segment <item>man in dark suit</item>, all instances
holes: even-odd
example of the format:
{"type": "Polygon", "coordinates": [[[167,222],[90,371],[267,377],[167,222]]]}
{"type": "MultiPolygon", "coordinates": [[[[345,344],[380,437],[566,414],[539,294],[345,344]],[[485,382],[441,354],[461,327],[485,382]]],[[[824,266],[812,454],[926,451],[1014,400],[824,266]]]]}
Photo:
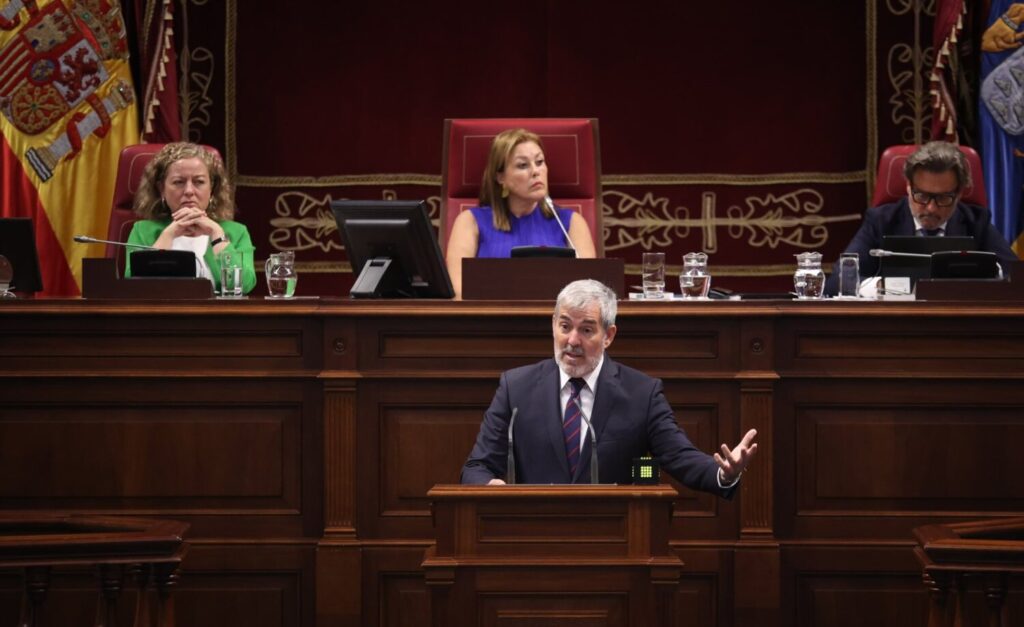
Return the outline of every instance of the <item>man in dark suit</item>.
{"type": "MultiPolygon", "coordinates": [[[[971,185],[970,169],[962,152],[952,143],[935,141],[923,145],[907,159],[904,169],[907,185],[907,196],[899,201],[867,209],[860,228],[844,252],[858,254],[861,277],[869,277],[878,273],[879,265],[878,259],[869,255],[870,249],[883,248],[883,236],[969,236],[974,238],[977,250],[995,253],[1004,267],[1017,258],[1005,240],[992,224],[989,210],[983,207],[964,203],[960,201],[963,190],[971,185]]],[[[838,290],[838,262],[826,285],[826,293],[835,294],[838,290]]]]}
{"type": "Polygon", "coordinates": [[[756,430],[750,430],[733,450],[725,445],[712,457],[695,448],[677,423],[663,393],[662,382],[607,358],[605,352],[615,338],[616,294],[598,281],[584,280],[571,283],[558,295],[553,322],[554,358],[505,372],[481,426],[477,441],[462,471],[463,484],[505,484],[510,418],[516,414],[513,430],[517,483],[590,483],[590,425],[596,435],[600,483],[631,483],[632,459],[650,453],[668,473],[687,486],[730,497],[756,449],[756,430]]]}

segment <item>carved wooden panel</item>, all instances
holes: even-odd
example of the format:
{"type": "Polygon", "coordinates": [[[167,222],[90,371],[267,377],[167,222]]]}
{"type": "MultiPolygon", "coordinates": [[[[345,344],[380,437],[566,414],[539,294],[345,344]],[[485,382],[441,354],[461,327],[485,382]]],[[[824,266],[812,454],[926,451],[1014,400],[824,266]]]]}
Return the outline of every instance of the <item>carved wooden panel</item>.
{"type": "Polygon", "coordinates": [[[482,594],[479,603],[479,624],[483,627],[606,627],[628,625],[628,599],[625,594],[591,593],[566,593],[555,596],[548,594],[492,594],[482,594]]]}
{"type": "Polygon", "coordinates": [[[209,544],[193,545],[183,565],[180,581],[175,591],[177,624],[200,627],[207,626],[241,625],[263,627],[311,626],[315,624],[314,545],[278,543],[271,544],[253,543],[245,545],[244,551],[228,544],[209,544]]]}
{"type": "Polygon", "coordinates": [[[777,496],[782,506],[780,525],[798,535],[819,534],[834,537],[888,537],[907,540],[912,528],[936,519],[975,518],[998,512],[1018,512],[1024,509],[1024,490],[1014,482],[1001,481],[995,478],[1019,476],[1024,470],[1024,464],[1013,443],[1024,436],[1024,389],[1016,381],[940,380],[901,379],[858,381],[796,381],[786,384],[780,396],[779,439],[788,450],[781,452],[777,496]]]}
{"type": "Polygon", "coordinates": [[[360,321],[359,370],[372,372],[389,371],[434,373],[446,371],[464,371],[471,375],[495,376],[498,372],[545,358],[553,353],[550,317],[540,316],[534,318],[491,318],[483,325],[479,321],[446,317],[421,317],[415,318],[385,317],[360,321]]]}
{"type": "Polygon", "coordinates": [[[953,317],[924,319],[927,310],[922,306],[921,317],[910,315],[882,318],[874,316],[781,319],[778,323],[778,369],[782,371],[864,373],[962,373],[969,375],[986,372],[997,374],[1024,371],[1024,330],[1016,320],[1003,318],[972,318],[968,315],[953,317]]]}
{"type": "Polygon", "coordinates": [[[927,591],[921,583],[921,570],[913,556],[911,546],[885,546],[849,543],[845,546],[800,546],[784,547],[782,551],[782,588],[785,592],[781,624],[790,624],[800,627],[850,627],[864,625],[877,625],[881,627],[902,627],[908,625],[925,625],[927,621],[928,602],[927,591]]]}
{"type": "Polygon", "coordinates": [[[497,381],[455,380],[389,381],[361,381],[357,395],[358,516],[361,534],[367,537],[429,538],[433,535],[427,491],[435,484],[459,483],[462,467],[475,441],[483,415],[496,388],[497,381]]]}
{"type": "Polygon", "coordinates": [[[187,373],[206,368],[216,368],[223,372],[249,369],[270,370],[320,369],[322,344],[319,324],[311,318],[243,318],[227,316],[186,316],[170,314],[147,316],[104,316],[8,317],[0,327],[0,372],[53,371],[57,370],[89,373],[108,370],[137,373],[174,371],[187,373]]]}
{"type": "Polygon", "coordinates": [[[192,522],[191,538],[227,533],[262,534],[273,528],[284,534],[319,533],[319,525],[302,517],[320,517],[320,455],[303,453],[303,448],[319,441],[319,400],[312,388],[299,382],[239,380],[167,379],[104,379],[102,386],[92,379],[60,379],[0,380],[0,470],[0,500],[5,508],[95,509],[183,518],[192,522]],[[264,517],[255,527],[252,517],[264,517]]]}

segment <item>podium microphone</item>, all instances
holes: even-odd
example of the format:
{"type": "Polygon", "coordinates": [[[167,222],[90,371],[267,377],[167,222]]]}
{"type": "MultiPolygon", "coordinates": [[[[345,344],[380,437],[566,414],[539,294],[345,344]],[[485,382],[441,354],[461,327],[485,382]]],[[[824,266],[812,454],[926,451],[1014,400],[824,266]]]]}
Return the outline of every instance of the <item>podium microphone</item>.
{"type": "Polygon", "coordinates": [[[574,256],[578,258],[578,253],[565,227],[559,217],[553,201],[550,196],[546,195],[544,198],[544,202],[553,215],[561,230],[562,231],[569,246],[574,252],[574,256]]]}
{"type": "Polygon", "coordinates": [[[106,244],[131,248],[135,248],[145,250],[160,250],[152,246],[149,246],[116,241],[98,239],[81,235],[77,235],[73,237],[74,241],[79,243],[96,244],[106,244]]]}
{"type": "Polygon", "coordinates": [[[512,412],[508,429],[508,448],[507,457],[506,484],[516,484],[515,469],[513,430],[514,422],[517,414],[518,408],[514,407],[512,412]]]}
{"type": "Polygon", "coordinates": [[[596,433],[589,419],[580,406],[580,415],[588,427],[588,434],[590,435],[591,445],[591,460],[590,464],[591,480],[591,484],[599,484],[598,462],[596,433]]]}
{"type": "Polygon", "coordinates": [[[883,258],[884,257],[894,257],[917,258],[931,258],[931,254],[911,253],[897,252],[884,249],[876,249],[869,249],[869,255],[873,257],[883,258]]]}

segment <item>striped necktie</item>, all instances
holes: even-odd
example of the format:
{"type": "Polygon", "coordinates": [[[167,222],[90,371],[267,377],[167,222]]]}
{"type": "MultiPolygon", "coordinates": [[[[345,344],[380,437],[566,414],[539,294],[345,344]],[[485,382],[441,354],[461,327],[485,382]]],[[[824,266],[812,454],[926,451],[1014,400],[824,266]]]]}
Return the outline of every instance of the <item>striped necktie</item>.
{"type": "Polygon", "coordinates": [[[571,389],[569,398],[566,404],[563,421],[563,433],[567,458],[571,477],[575,477],[580,455],[581,410],[580,397],[581,390],[586,384],[582,378],[572,378],[570,381],[571,389]]]}

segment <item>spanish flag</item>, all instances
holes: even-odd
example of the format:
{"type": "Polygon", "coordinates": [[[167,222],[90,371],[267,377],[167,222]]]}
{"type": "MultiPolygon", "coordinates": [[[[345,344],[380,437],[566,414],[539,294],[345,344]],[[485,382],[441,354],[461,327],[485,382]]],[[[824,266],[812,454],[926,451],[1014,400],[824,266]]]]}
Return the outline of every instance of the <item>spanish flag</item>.
{"type": "Polygon", "coordinates": [[[0,217],[33,217],[45,296],[80,295],[82,257],[102,254],[97,248],[75,243],[72,236],[82,234],[105,239],[110,212],[119,153],[123,147],[139,141],[138,118],[130,70],[125,25],[118,0],[7,0],[0,8],[0,217]]]}

